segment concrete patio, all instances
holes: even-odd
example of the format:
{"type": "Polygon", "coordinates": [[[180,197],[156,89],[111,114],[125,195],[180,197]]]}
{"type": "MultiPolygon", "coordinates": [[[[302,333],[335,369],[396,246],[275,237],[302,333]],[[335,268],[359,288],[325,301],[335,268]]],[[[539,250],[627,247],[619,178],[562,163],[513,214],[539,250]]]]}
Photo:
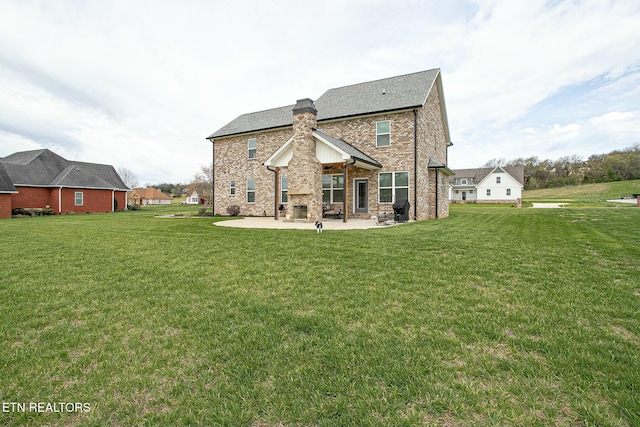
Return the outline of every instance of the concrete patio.
{"type": "MultiPolygon", "coordinates": [[[[297,222],[285,222],[281,220],[276,220],[272,217],[244,217],[246,218],[215,222],[214,225],[222,227],[247,228],[282,229],[304,229],[316,231],[315,223],[297,222]]],[[[396,224],[382,225],[378,225],[377,220],[369,219],[349,219],[346,223],[339,219],[323,219],[323,231],[336,230],[368,229],[375,228],[383,228],[396,224]]]]}

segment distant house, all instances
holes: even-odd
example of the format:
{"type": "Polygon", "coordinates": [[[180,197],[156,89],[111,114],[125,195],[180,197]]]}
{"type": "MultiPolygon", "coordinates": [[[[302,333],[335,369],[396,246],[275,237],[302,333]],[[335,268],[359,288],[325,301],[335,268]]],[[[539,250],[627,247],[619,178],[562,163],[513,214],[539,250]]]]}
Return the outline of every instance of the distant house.
{"type": "Polygon", "coordinates": [[[450,200],[454,202],[501,203],[509,203],[516,202],[522,198],[522,192],[524,184],[524,169],[522,166],[510,167],[504,167],[465,169],[454,170],[455,175],[449,176],[450,200]]]}
{"type": "Polygon", "coordinates": [[[15,153],[0,160],[0,218],[10,218],[12,209],[18,208],[31,209],[41,209],[50,208],[56,213],[112,212],[126,208],[126,193],[128,189],[112,165],[70,161],[47,149],[41,149],[15,153]]]}
{"type": "Polygon", "coordinates": [[[195,191],[188,196],[187,197],[184,203],[185,204],[200,204],[201,202],[198,193],[195,191]]]}
{"type": "Polygon", "coordinates": [[[0,218],[10,218],[12,209],[12,201],[11,199],[13,194],[17,194],[18,192],[16,188],[13,184],[11,179],[5,169],[2,163],[0,163],[0,218]]]}
{"type": "Polygon", "coordinates": [[[166,195],[157,189],[155,188],[150,187],[146,188],[135,188],[131,190],[127,197],[128,205],[135,205],[144,206],[151,205],[171,205],[172,201],[171,197],[166,195]]]}

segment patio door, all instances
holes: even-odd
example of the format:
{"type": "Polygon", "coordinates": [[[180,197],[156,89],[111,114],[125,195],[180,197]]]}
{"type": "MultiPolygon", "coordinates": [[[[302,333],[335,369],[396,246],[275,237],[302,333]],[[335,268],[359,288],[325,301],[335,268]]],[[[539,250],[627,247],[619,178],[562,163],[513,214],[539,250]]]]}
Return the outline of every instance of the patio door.
{"type": "Polygon", "coordinates": [[[368,179],[355,179],[355,213],[368,213],[368,179]]]}

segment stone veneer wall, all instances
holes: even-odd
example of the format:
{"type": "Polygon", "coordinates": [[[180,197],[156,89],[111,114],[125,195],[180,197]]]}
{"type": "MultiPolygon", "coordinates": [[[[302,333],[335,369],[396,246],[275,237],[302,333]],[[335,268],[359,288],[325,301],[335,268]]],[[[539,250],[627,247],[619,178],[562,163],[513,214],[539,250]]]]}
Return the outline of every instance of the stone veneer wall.
{"type": "MultiPolygon", "coordinates": [[[[408,171],[410,176],[410,201],[413,210],[413,111],[404,111],[397,113],[390,113],[377,116],[368,116],[336,121],[319,122],[317,127],[324,132],[336,138],[342,139],[357,148],[382,164],[383,168],[379,170],[368,170],[352,166],[348,167],[347,174],[348,187],[346,197],[347,204],[346,208],[349,218],[369,218],[378,214],[378,212],[392,211],[392,204],[378,204],[378,173],[383,172],[393,172],[408,171]],[[354,180],[358,178],[367,178],[369,191],[368,198],[369,212],[353,214],[354,192],[354,180]],[[391,124],[391,145],[386,147],[376,147],[376,122],[389,120],[391,124]]],[[[342,174],[342,168],[326,171],[333,174],[342,174]]]]}
{"type": "MultiPolygon", "coordinates": [[[[447,144],[442,115],[440,108],[440,95],[437,89],[437,85],[434,85],[428,96],[424,108],[418,110],[418,159],[420,167],[418,173],[418,219],[436,218],[436,193],[435,170],[427,170],[428,163],[430,156],[443,164],[447,164],[447,144]]],[[[449,215],[448,203],[448,179],[443,173],[439,172],[437,185],[438,205],[438,219],[449,215]]]]}
{"type": "Polygon", "coordinates": [[[262,163],[266,160],[292,136],[291,127],[269,131],[265,131],[216,139],[214,143],[215,172],[214,203],[214,212],[227,216],[227,208],[232,205],[239,205],[241,215],[268,216],[274,216],[274,173],[268,170],[262,163]],[[253,177],[256,181],[256,198],[255,203],[246,203],[246,180],[253,177]],[[256,138],[256,159],[248,159],[248,149],[247,142],[249,138],[256,138]],[[230,195],[230,180],[235,180],[236,192],[235,196],[230,195]]]}
{"type": "Polygon", "coordinates": [[[299,112],[293,116],[293,155],[287,167],[288,181],[288,209],[284,219],[288,221],[299,220],[313,222],[322,219],[322,167],[316,157],[316,144],[315,139],[312,135],[312,131],[316,128],[316,115],[311,112],[299,112]],[[294,218],[294,206],[307,206],[307,219],[294,218]]]}

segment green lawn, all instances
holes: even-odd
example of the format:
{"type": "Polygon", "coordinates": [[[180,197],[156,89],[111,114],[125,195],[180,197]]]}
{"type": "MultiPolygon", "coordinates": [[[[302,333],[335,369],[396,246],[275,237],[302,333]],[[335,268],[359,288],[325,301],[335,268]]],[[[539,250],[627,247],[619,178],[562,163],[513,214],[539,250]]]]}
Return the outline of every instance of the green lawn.
{"type": "Polygon", "coordinates": [[[370,230],[326,231],[320,235],[311,230],[254,230],[214,227],[212,218],[157,219],[157,213],[198,211],[191,207],[148,208],[138,212],[0,220],[0,231],[4,252],[0,265],[0,425],[30,425],[101,426],[105,425],[354,426],[404,425],[465,426],[638,426],[640,417],[640,209],[595,208],[543,210],[454,205],[449,218],[370,230]],[[75,402],[88,404],[90,412],[55,413],[3,410],[12,402],[75,402]]]}
{"type": "Polygon", "coordinates": [[[534,190],[528,190],[523,192],[523,198],[527,201],[543,202],[544,201],[561,201],[583,203],[602,203],[607,200],[618,199],[640,193],[640,180],[633,180],[631,181],[625,181],[593,184],[534,190]]]}

